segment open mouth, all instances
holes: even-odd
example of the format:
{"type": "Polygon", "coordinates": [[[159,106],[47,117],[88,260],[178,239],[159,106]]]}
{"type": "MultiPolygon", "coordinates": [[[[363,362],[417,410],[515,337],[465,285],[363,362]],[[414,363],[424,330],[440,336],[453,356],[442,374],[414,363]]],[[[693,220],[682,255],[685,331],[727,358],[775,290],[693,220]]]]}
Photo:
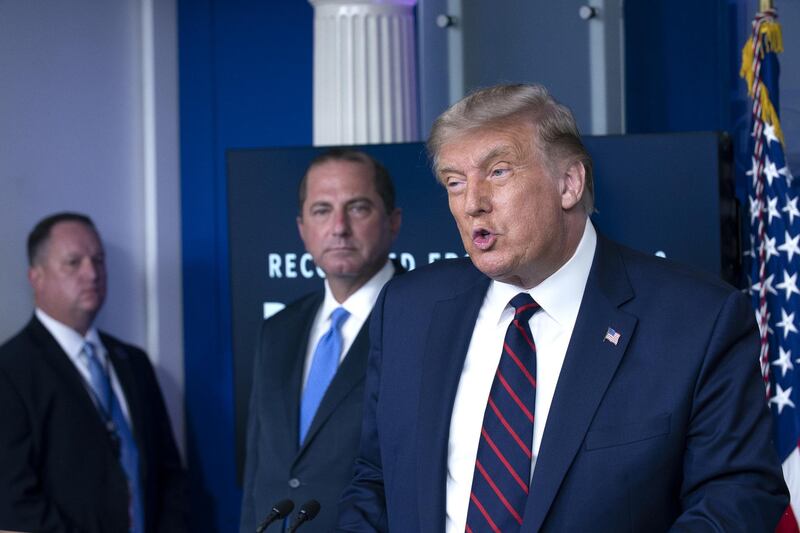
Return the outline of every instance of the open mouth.
{"type": "Polygon", "coordinates": [[[472,238],[473,244],[480,250],[486,250],[490,248],[494,243],[496,239],[496,235],[485,229],[480,228],[473,231],[472,238]]]}

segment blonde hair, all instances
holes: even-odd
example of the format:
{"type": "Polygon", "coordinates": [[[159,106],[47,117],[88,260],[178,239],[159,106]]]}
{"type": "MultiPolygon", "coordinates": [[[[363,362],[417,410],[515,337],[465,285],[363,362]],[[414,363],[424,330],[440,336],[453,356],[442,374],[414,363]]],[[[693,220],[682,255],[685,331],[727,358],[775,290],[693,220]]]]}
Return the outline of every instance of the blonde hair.
{"type": "Polygon", "coordinates": [[[473,92],[452,106],[438,117],[434,123],[427,144],[427,148],[435,170],[438,165],[438,156],[442,146],[458,135],[489,127],[500,127],[524,123],[532,125],[536,134],[532,141],[553,173],[559,163],[581,163],[585,170],[585,190],[581,201],[585,211],[590,214],[593,209],[593,186],[592,159],[582,142],[576,121],[570,110],[555,100],[541,84],[505,84],[482,89],[473,92]]]}

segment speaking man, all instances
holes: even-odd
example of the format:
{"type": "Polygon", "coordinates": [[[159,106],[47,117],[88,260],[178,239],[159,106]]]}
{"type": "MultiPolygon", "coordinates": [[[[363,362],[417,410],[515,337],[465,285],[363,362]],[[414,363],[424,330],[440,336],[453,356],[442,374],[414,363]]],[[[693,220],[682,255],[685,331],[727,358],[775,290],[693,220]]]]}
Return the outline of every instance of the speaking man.
{"type": "Polygon", "coordinates": [[[384,167],[365,153],[346,149],[334,149],[314,158],[300,184],[298,229],[306,249],[326,275],[324,289],[301,298],[263,323],[255,364],[249,415],[241,533],[252,533],[278,500],[289,498],[299,505],[312,498],[321,502],[320,515],[302,528],[309,533],[330,531],[336,521],[338,497],[351,478],[360,435],[365,373],[369,342],[366,322],[381,288],[400,269],[388,259],[390,247],[401,227],[401,210],[395,206],[393,183],[384,167]]]}
{"type": "Polygon", "coordinates": [[[21,331],[0,347],[0,530],[36,532],[179,532],[185,530],[184,475],[163,400],[147,354],[95,328],[94,321],[104,302],[106,291],[105,251],[91,218],[78,213],[58,213],[41,220],[28,236],[29,280],[33,289],[35,314],[21,331]]]}
{"type": "Polygon", "coordinates": [[[772,531],[788,501],[779,465],[770,441],[770,424],[759,373],[756,325],[746,297],[722,282],[665,260],[634,252],[599,236],[588,217],[592,210],[592,164],[570,112],[536,85],[504,85],[479,91],[458,102],[436,120],[428,143],[436,175],[444,186],[469,259],[440,262],[390,282],[379,299],[373,315],[363,438],[354,480],[343,497],[339,531],[500,532],[531,531],[772,531]]]}

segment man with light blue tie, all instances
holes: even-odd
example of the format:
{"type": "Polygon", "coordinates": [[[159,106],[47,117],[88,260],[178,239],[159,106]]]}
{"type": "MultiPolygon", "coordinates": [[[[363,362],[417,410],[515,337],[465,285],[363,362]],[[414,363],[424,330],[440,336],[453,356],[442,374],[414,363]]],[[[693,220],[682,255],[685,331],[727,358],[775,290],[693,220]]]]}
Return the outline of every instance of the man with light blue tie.
{"type": "Polygon", "coordinates": [[[352,476],[353,463],[360,435],[364,380],[368,347],[367,320],[383,285],[401,269],[388,259],[389,249],[400,229],[401,213],[394,203],[394,187],[384,166],[363,152],[347,149],[332,149],[313,159],[299,185],[298,229],[306,249],[326,275],[324,289],[301,298],[263,323],[254,367],[252,394],[249,408],[244,488],[240,532],[252,533],[278,500],[289,498],[299,505],[313,498],[321,503],[320,515],[302,528],[306,533],[329,531],[336,520],[339,495],[352,476]]]}
{"type": "Polygon", "coordinates": [[[134,533],[185,531],[184,474],[158,384],[146,353],[96,329],[93,321],[103,305],[106,292],[105,252],[92,219],[79,213],[57,213],[40,221],[28,237],[29,277],[35,301],[35,313],[24,329],[0,347],[0,530],[48,532],[84,531],[89,532],[128,531],[134,533]]]}

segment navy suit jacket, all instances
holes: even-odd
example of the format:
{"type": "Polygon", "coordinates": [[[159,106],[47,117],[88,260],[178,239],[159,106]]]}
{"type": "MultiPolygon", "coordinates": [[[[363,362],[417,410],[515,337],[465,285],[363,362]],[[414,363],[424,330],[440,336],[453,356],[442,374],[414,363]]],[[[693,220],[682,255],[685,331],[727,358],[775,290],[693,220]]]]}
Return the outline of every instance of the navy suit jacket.
{"type": "MultiPolygon", "coordinates": [[[[127,481],[110,439],[80,374],[48,330],[34,316],[23,330],[0,347],[0,529],[36,532],[127,532],[128,514],[127,481]]],[[[139,452],[147,532],[179,532],[185,530],[185,498],[184,475],[161,393],[147,355],[142,351],[101,332],[101,339],[108,353],[126,399],[139,452]]]]}
{"type": "MultiPolygon", "coordinates": [[[[251,533],[279,500],[290,497],[298,506],[310,499],[317,499],[321,505],[319,516],[303,526],[304,533],[327,532],[334,527],[337,515],[337,504],[343,490],[351,479],[361,431],[364,386],[369,348],[368,322],[362,327],[322,399],[302,446],[298,445],[300,402],[303,372],[310,330],[316,314],[324,299],[324,291],[317,291],[298,300],[263,323],[253,372],[254,378],[249,409],[243,497],[240,526],[241,533],[251,533]]],[[[396,273],[401,272],[403,268],[395,264],[396,273]]]]}
{"type": "MultiPolygon", "coordinates": [[[[599,237],[597,250],[551,406],[531,484],[521,531],[664,531],[668,529],[695,531],[772,531],[788,501],[780,467],[771,442],[770,421],[759,371],[756,325],[747,298],[723,283],[663,260],[628,250],[599,237]],[[603,340],[609,326],[621,334],[617,345],[603,340]]],[[[449,422],[466,352],[490,281],[466,259],[438,263],[388,283],[373,312],[363,434],[354,480],[343,495],[338,531],[440,532],[444,530],[449,422]]]]}

